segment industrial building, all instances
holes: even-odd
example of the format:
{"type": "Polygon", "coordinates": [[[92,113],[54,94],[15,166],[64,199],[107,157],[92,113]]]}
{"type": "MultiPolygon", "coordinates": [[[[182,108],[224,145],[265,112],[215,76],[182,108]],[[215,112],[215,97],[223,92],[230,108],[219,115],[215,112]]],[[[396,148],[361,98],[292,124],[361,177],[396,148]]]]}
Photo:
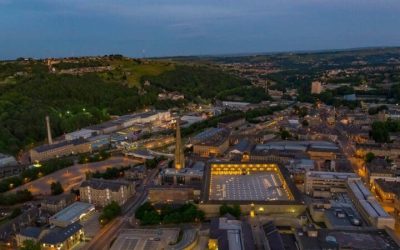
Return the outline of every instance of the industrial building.
{"type": "Polygon", "coordinates": [[[318,161],[332,160],[336,159],[336,156],[340,151],[339,147],[334,143],[327,141],[274,141],[268,143],[255,145],[254,151],[254,156],[250,155],[250,160],[261,160],[263,156],[268,156],[270,152],[280,152],[283,154],[291,153],[291,155],[288,155],[288,160],[292,157],[298,158],[306,155],[312,160],[320,160],[318,161]],[[298,157],[295,156],[298,154],[298,157]],[[264,154],[261,153],[264,152],[264,154]]]}
{"type": "Polygon", "coordinates": [[[83,153],[87,153],[92,151],[91,145],[86,139],[80,138],[82,139],[77,139],[69,141],[64,141],[56,143],[42,145],[32,149],[29,151],[30,155],[31,162],[39,161],[43,161],[64,156],[83,153]]]}
{"type": "Polygon", "coordinates": [[[203,157],[220,156],[224,154],[227,150],[229,146],[229,140],[230,130],[223,128],[210,128],[196,135],[196,136],[190,139],[193,145],[193,152],[198,155],[203,157]]]}
{"type": "Polygon", "coordinates": [[[65,140],[70,141],[82,138],[85,139],[92,137],[98,134],[97,133],[95,130],[87,129],[82,129],[69,133],[65,134],[65,140]]]}
{"type": "Polygon", "coordinates": [[[137,113],[121,116],[114,120],[109,121],[99,124],[87,127],[86,129],[94,131],[98,134],[108,134],[122,130],[130,127],[136,124],[142,124],[151,123],[160,124],[165,121],[171,121],[171,115],[169,111],[147,111],[142,113],[137,113]]]}

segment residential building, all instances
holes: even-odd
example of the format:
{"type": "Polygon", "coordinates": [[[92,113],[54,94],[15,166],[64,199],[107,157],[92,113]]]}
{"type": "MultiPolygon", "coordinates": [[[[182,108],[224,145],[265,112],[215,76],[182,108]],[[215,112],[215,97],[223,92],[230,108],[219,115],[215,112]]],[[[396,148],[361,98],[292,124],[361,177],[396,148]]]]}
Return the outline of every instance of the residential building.
{"type": "Polygon", "coordinates": [[[134,166],[129,169],[125,171],[124,172],[125,178],[128,180],[139,180],[143,179],[146,175],[146,168],[144,165],[140,165],[138,166],[134,166]]]}
{"type": "Polygon", "coordinates": [[[71,204],[75,201],[76,201],[76,197],[75,194],[67,193],[55,196],[51,196],[46,198],[41,201],[41,210],[45,211],[51,214],[54,214],[60,211],[71,204]]]}
{"type": "Polygon", "coordinates": [[[375,179],[386,178],[394,178],[397,174],[397,170],[396,169],[391,167],[389,163],[385,159],[381,158],[375,158],[370,162],[366,163],[363,168],[366,176],[366,179],[371,186],[372,184],[375,179]]]}
{"type": "Polygon", "coordinates": [[[38,227],[26,227],[16,234],[16,242],[18,247],[20,247],[24,246],[24,241],[29,240],[34,242],[38,242],[42,235],[42,230],[38,227]]]}
{"type": "Polygon", "coordinates": [[[394,203],[395,201],[396,200],[400,199],[400,181],[397,177],[396,180],[390,181],[389,181],[385,179],[381,179],[377,178],[376,180],[375,178],[373,185],[373,189],[383,202],[388,203],[394,203]]]}
{"type": "Polygon", "coordinates": [[[81,201],[86,202],[93,204],[97,206],[103,207],[113,201],[117,202],[120,205],[124,204],[135,192],[134,186],[132,182],[125,181],[119,180],[109,180],[97,179],[93,178],[83,182],[79,188],[80,192],[80,197],[81,201]]]}

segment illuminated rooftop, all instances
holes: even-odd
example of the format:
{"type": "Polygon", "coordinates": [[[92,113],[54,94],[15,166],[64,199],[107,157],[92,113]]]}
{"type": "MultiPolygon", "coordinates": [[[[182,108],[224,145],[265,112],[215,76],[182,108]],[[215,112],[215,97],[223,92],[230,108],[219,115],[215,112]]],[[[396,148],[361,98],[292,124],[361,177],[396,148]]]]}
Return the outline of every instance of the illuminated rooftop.
{"type": "Polygon", "coordinates": [[[219,203],[223,202],[236,203],[287,203],[296,203],[302,200],[301,195],[289,178],[287,170],[273,163],[218,162],[210,164],[206,171],[203,192],[203,200],[207,203],[219,203]]]}
{"type": "Polygon", "coordinates": [[[209,200],[231,200],[250,201],[289,200],[289,195],[284,188],[282,181],[277,173],[273,172],[255,172],[250,174],[240,175],[211,175],[210,186],[209,200]]]}

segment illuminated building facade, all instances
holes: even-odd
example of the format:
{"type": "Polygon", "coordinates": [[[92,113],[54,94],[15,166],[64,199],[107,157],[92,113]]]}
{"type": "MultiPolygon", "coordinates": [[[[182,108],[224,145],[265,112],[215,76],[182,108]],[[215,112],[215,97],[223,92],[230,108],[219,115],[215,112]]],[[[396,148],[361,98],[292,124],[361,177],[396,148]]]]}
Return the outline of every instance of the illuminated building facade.
{"type": "Polygon", "coordinates": [[[296,216],[303,212],[305,208],[304,202],[300,193],[290,179],[288,171],[282,166],[272,163],[248,162],[216,162],[210,163],[205,173],[204,178],[202,196],[200,204],[200,208],[205,211],[207,216],[214,216],[218,214],[219,206],[223,204],[238,204],[244,213],[251,214],[279,214],[283,213],[296,216]]]}
{"type": "Polygon", "coordinates": [[[82,153],[87,153],[92,151],[91,144],[87,140],[83,139],[77,139],[70,141],[63,141],[59,143],[48,144],[40,146],[30,150],[30,156],[31,162],[48,160],[54,158],[70,155],[82,153]]]}
{"type": "Polygon", "coordinates": [[[197,135],[192,139],[193,143],[193,151],[194,153],[203,157],[217,156],[221,156],[228,150],[229,146],[229,141],[230,131],[225,128],[213,128],[206,130],[201,133],[197,135]]]}
{"type": "Polygon", "coordinates": [[[108,204],[113,201],[117,202],[119,205],[123,205],[135,192],[135,190],[132,182],[97,179],[93,178],[85,181],[82,183],[79,189],[80,193],[80,200],[86,202],[102,207],[108,204]]]}

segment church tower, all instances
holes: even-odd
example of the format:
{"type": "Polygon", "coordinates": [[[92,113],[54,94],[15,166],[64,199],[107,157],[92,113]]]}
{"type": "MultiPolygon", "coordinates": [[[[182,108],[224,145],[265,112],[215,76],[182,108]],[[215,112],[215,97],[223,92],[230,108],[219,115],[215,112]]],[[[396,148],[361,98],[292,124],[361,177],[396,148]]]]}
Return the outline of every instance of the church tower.
{"type": "Polygon", "coordinates": [[[185,161],[184,152],[181,139],[180,124],[179,125],[180,121],[179,117],[176,121],[176,137],[175,156],[175,160],[174,165],[177,170],[181,169],[185,167],[185,161]]]}

